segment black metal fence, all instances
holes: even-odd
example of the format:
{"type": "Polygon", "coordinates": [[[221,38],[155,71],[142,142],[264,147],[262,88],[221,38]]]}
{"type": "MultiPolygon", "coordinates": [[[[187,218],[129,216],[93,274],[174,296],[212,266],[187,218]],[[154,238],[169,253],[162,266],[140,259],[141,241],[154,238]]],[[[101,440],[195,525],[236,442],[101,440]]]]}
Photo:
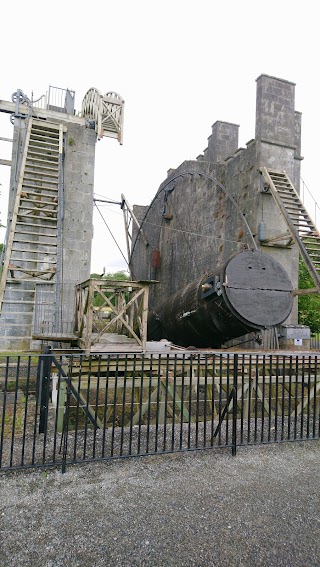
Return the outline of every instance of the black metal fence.
{"type": "Polygon", "coordinates": [[[235,456],[238,446],[288,441],[320,439],[320,374],[317,355],[264,355],[251,353],[188,352],[173,354],[106,354],[87,357],[78,355],[56,357],[52,355],[0,357],[0,469],[5,470],[33,467],[61,466],[63,471],[72,463],[182,451],[218,448],[230,448],[235,456]]]}

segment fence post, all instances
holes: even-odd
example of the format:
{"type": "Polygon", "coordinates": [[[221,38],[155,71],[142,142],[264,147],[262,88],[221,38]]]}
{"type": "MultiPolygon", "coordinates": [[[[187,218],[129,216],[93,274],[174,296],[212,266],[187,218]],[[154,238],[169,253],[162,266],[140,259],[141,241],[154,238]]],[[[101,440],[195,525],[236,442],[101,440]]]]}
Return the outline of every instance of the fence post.
{"type": "Polygon", "coordinates": [[[46,347],[44,350],[44,356],[39,356],[38,369],[38,392],[40,403],[39,433],[45,433],[46,428],[47,424],[48,408],[49,404],[49,393],[50,379],[52,360],[51,351],[51,347],[46,347]]]}
{"type": "Polygon", "coordinates": [[[234,354],[234,358],[233,379],[233,397],[232,428],[232,456],[236,456],[237,444],[237,396],[238,374],[238,354],[234,354]]]}
{"type": "Polygon", "coordinates": [[[70,407],[71,387],[71,369],[69,368],[68,375],[66,379],[67,384],[66,385],[66,406],[64,426],[63,435],[63,445],[62,466],[62,473],[66,472],[67,453],[68,445],[69,422],[70,407]]]}

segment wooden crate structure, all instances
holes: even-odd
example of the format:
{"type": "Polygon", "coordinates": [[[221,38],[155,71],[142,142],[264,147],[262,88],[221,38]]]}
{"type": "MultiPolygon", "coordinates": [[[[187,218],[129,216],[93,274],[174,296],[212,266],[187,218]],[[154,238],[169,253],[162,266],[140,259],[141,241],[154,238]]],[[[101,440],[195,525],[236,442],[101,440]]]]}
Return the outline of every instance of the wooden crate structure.
{"type": "Polygon", "coordinates": [[[105,333],[115,332],[120,334],[124,334],[135,340],[143,352],[146,348],[147,332],[148,300],[149,282],[101,280],[90,279],[76,286],[75,326],[74,330],[78,337],[78,346],[88,352],[93,345],[99,342],[105,333]]]}

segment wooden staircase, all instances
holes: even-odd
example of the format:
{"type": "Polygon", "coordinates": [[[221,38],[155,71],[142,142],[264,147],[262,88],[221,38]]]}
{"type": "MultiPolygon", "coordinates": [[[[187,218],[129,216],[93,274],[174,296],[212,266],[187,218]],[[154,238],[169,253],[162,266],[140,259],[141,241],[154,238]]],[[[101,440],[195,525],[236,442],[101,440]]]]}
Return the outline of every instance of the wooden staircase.
{"type": "Polygon", "coordinates": [[[285,171],[281,172],[271,170],[264,167],[261,171],[266,182],[287,223],[292,236],[300,249],[300,253],[308,270],[314,281],[316,288],[320,289],[320,235],[315,225],[304,206],[298,194],[285,171]]]}
{"type": "Polygon", "coordinates": [[[0,337],[6,331],[7,338],[12,341],[12,349],[30,348],[34,307],[35,283],[54,282],[60,253],[58,235],[59,182],[62,170],[63,126],[31,118],[28,124],[24,147],[22,151],[19,177],[7,240],[0,287],[0,337]]]}

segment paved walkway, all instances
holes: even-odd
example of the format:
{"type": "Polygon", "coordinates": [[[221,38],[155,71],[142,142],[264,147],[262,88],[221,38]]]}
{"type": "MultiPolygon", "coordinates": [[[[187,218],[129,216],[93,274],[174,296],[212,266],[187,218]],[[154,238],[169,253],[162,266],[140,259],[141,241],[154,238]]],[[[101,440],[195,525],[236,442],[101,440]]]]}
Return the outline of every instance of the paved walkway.
{"type": "Polygon", "coordinates": [[[320,442],[308,442],[268,446],[241,448],[235,458],[226,449],[220,450],[123,460],[69,467],[64,475],[57,470],[0,474],[0,567],[64,567],[137,566],[257,567],[320,567],[320,442]]]}

